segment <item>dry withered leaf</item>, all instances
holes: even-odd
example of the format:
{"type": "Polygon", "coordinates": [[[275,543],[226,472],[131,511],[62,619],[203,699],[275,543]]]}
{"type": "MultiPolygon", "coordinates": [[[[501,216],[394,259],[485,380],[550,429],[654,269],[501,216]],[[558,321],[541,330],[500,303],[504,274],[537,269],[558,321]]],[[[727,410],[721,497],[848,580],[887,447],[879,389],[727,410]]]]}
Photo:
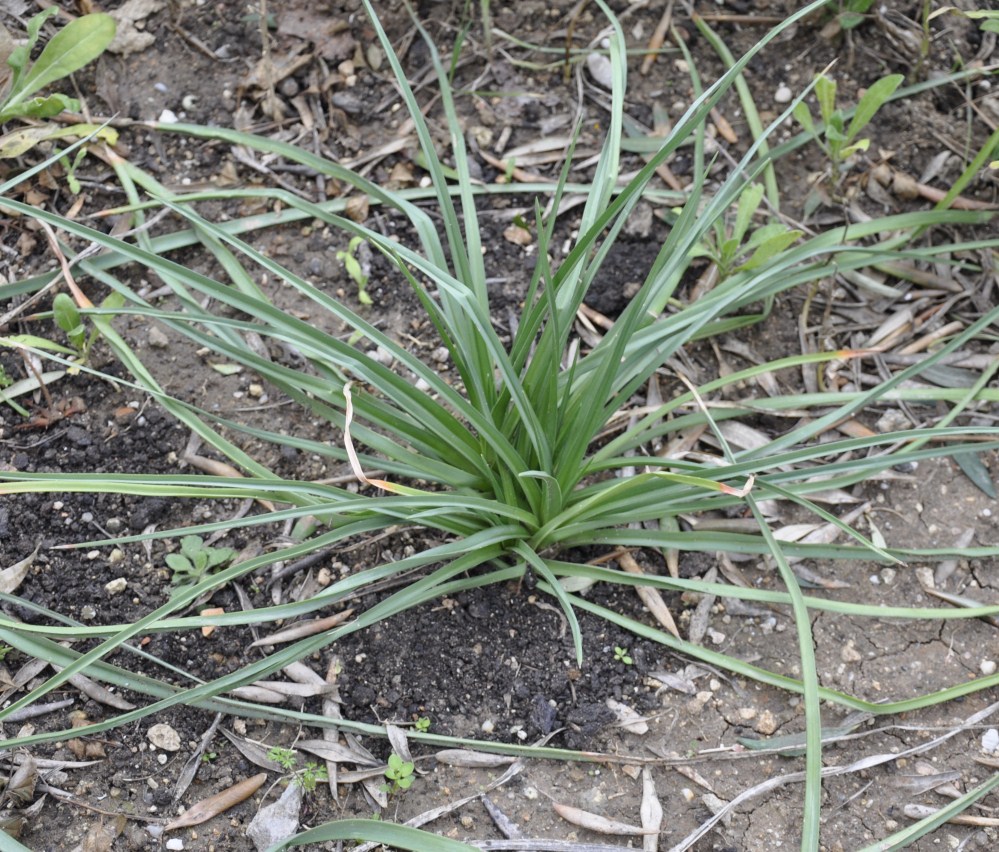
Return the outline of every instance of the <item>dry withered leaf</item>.
{"type": "Polygon", "coordinates": [[[553,807],[562,818],[573,824],[598,833],[621,836],[658,834],[658,829],[654,830],[636,826],[607,818],[578,808],[557,803],[553,803],[553,807]]]}
{"type": "Polygon", "coordinates": [[[663,816],[663,809],[657,793],[650,769],[646,766],[642,768],[643,791],[642,802],[640,808],[640,814],[643,828],[657,832],[643,837],[643,852],[658,852],[658,835],[662,828],[663,816]]]}
{"type": "Polygon", "coordinates": [[[363,223],[368,217],[370,205],[369,199],[366,194],[362,194],[349,197],[346,201],[344,211],[347,217],[358,223],[363,223]]]}
{"type": "Polygon", "coordinates": [[[381,762],[362,753],[350,747],[322,740],[307,739],[295,743],[297,749],[308,752],[324,759],[356,764],[362,766],[370,766],[381,765],[381,762]]]}
{"type": "Polygon", "coordinates": [[[276,772],[283,772],[283,767],[276,761],[268,757],[270,750],[267,746],[255,741],[242,738],[222,727],[221,732],[240,752],[249,761],[262,768],[276,772]]]}
{"type": "Polygon", "coordinates": [[[266,773],[259,773],[213,796],[198,802],[179,817],[169,822],[164,828],[164,832],[201,824],[228,810],[253,795],[264,783],[267,777],[266,773]]]}
{"type": "Polygon", "coordinates": [[[348,609],[332,616],[296,623],[269,636],[259,639],[251,644],[250,648],[269,645],[275,645],[297,640],[335,627],[347,620],[354,613],[354,609],[348,609]]]}
{"type": "Polygon", "coordinates": [[[114,842],[122,833],[127,825],[127,821],[124,815],[120,815],[112,820],[101,819],[90,828],[80,845],[81,852],[103,852],[112,848],[114,842]]]}
{"type": "Polygon", "coordinates": [[[528,230],[516,224],[512,224],[503,231],[503,236],[507,241],[516,245],[523,246],[530,245],[533,241],[533,236],[528,230]]]}
{"type": "Polygon", "coordinates": [[[617,718],[618,724],[623,730],[639,735],[643,735],[647,733],[649,729],[648,725],[645,719],[632,708],[609,697],[606,701],[608,708],[612,710],[617,718]]]}
{"type": "Polygon", "coordinates": [[[7,594],[13,594],[20,585],[34,561],[38,551],[37,545],[35,550],[25,558],[7,568],[0,570],[0,592],[7,594]]]}
{"type": "Polygon", "coordinates": [[[388,180],[386,184],[386,188],[393,189],[399,189],[409,187],[415,185],[416,179],[414,175],[412,163],[405,161],[398,161],[391,169],[388,180]]]}
{"type": "MultiPolygon", "coordinates": [[[[135,705],[81,674],[77,674],[69,677],[69,682],[85,695],[93,700],[121,710],[130,710],[135,709],[135,705]]],[[[54,671],[61,672],[63,667],[51,664],[54,671]]]]}
{"type": "Polygon", "coordinates": [[[488,768],[511,764],[517,759],[513,756],[504,755],[461,749],[440,750],[434,755],[437,761],[451,766],[488,768]]]}
{"type": "Polygon", "coordinates": [[[22,808],[30,804],[34,797],[35,788],[38,780],[37,764],[32,757],[26,756],[20,763],[8,782],[4,791],[2,803],[15,808],[22,808]]]}
{"type": "Polygon", "coordinates": [[[406,762],[412,762],[413,760],[409,747],[408,739],[404,730],[396,725],[386,724],[385,729],[391,746],[394,752],[406,762]]]}

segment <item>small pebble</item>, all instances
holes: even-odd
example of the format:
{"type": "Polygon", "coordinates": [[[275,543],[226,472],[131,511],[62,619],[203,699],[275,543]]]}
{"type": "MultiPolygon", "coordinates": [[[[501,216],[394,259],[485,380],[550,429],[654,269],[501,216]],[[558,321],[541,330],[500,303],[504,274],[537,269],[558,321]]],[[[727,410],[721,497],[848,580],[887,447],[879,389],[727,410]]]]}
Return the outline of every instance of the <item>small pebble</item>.
{"type": "Polygon", "coordinates": [[[165,847],[168,850],[183,850],[185,847],[182,839],[178,838],[172,838],[166,842],[165,847]]]}
{"type": "Polygon", "coordinates": [[[774,96],[774,101],[779,104],[785,104],[791,101],[793,95],[791,89],[786,85],[782,83],[778,88],[774,96]]]}
{"type": "Polygon", "coordinates": [[[493,721],[487,719],[482,723],[481,728],[483,732],[488,734],[493,732],[495,728],[495,725],[493,721]]]}
{"type": "Polygon", "coordinates": [[[166,124],[174,124],[179,122],[177,115],[172,110],[164,109],[159,116],[159,122],[166,124]]]}
{"type": "Polygon", "coordinates": [[[994,753],[999,747],[999,730],[994,728],[990,728],[983,733],[981,742],[983,751],[987,753],[994,753]]]}
{"type": "Polygon", "coordinates": [[[165,333],[158,327],[152,326],[149,330],[147,337],[148,345],[154,348],[167,348],[169,345],[169,339],[165,333]]]}
{"type": "Polygon", "coordinates": [[[586,61],[587,69],[595,82],[607,89],[611,89],[613,84],[613,74],[611,61],[608,57],[601,53],[593,52],[588,55],[586,61]]]}
{"type": "Polygon", "coordinates": [[[855,649],[855,641],[851,639],[842,647],[840,654],[842,661],[848,663],[862,661],[862,654],[855,649]]]}
{"type": "Polygon", "coordinates": [[[104,588],[109,595],[117,595],[124,591],[127,587],[127,581],[124,577],[119,577],[105,584],[104,588]]]}
{"type": "Polygon", "coordinates": [[[992,660],[982,660],[980,664],[980,670],[983,675],[988,676],[995,674],[997,667],[996,661],[992,660]]]}
{"type": "Polygon", "coordinates": [[[166,751],[175,752],[181,748],[181,741],[178,732],[170,726],[162,723],[151,726],[147,732],[147,737],[153,745],[166,751]]]}
{"type": "Polygon", "coordinates": [[[772,735],[777,729],[778,723],[773,713],[769,710],[764,710],[760,715],[754,727],[757,732],[767,736],[772,735]]]}

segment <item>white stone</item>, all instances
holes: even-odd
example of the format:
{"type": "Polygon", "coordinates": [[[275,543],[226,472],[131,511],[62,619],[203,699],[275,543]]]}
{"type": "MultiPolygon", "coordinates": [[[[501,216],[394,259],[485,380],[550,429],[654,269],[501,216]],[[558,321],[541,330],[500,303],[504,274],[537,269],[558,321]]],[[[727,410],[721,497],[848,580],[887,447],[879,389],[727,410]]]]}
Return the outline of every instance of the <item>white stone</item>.
{"type": "Polygon", "coordinates": [[[611,89],[613,84],[613,75],[611,61],[607,56],[601,53],[593,52],[587,55],[586,61],[587,69],[595,82],[607,89],[611,89]]]}
{"type": "Polygon", "coordinates": [[[124,591],[127,587],[127,582],[125,578],[119,577],[107,583],[104,588],[109,595],[117,595],[124,591]]]}
{"type": "Polygon", "coordinates": [[[999,730],[994,728],[990,728],[983,733],[981,742],[983,751],[987,753],[994,753],[999,747],[999,730]]]}
{"type": "Polygon", "coordinates": [[[790,102],[793,96],[791,89],[786,84],[781,83],[774,95],[774,101],[779,104],[785,104],[790,102]]]}
{"type": "Polygon", "coordinates": [[[170,726],[163,723],[151,726],[147,732],[147,737],[153,745],[166,751],[173,752],[179,751],[181,747],[181,741],[178,732],[170,726]]]}
{"type": "Polygon", "coordinates": [[[989,676],[996,673],[997,667],[997,661],[985,659],[987,660],[982,660],[979,667],[982,674],[986,676],[989,676]]]}

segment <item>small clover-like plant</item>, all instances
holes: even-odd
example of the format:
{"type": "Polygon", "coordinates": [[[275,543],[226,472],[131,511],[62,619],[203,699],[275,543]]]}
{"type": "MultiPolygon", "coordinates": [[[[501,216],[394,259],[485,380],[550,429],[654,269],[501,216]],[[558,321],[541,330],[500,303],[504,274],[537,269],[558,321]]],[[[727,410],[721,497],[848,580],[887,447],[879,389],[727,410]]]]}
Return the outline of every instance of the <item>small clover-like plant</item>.
{"type": "Polygon", "coordinates": [[[394,751],[388,758],[388,765],[383,774],[389,781],[381,787],[386,792],[392,795],[409,789],[415,779],[414,772],[414,762],[406,761],[394,751]]]}
{"type": "Polygon", "coordinates": [[[192,535],[181,538],[180,552],[168,554],[165,558],[166,564],[172,571],[172,582],[176,585],[195,585],[206,577],[213,569],[231,561],[237,554],[232,548],[206,546],[201,536],[192,535]]]}
{"type": "Polygon", "coordinates": [[[366,291],[370,270],[370,248],[362,237],[355,236],[349,241],[347,249],[336,252],[336,258],[343,263],[348,274],[358,287],[358,299],[361,304],[366,305],[374,304],[366,291]]]}
{"type": "Polygon", "coordinates": [[[614,651],[614,657],[615,661],[621,662],[625,665],[633,665],[633,658],[628,653],[628,649],[619,646],[615,646],[614,651]]]}
{"type": "Polygon", "coordinates": [[[431,721],[429,717],[424,716],[417,719],[414,723],[415,730],[422,733],[429,731],[431,725],[431,721]]]}
{"type": "Polygon", "coordinates": [[[803,100],[794,108],[793,115],[806,132],[812,135],[829,160],[833,186],[838,187],[850,159],[855,153],[868,150],[871,139],[859,137],[861,133],[905,78],[899,74],[885,76],[871,85],[858,103],[848,124],[844,111],[836,107],[837,85],[832,78],[823,74],[816,79],[815,90],[822,126],[818,128],[808,106],[803,100]]]}

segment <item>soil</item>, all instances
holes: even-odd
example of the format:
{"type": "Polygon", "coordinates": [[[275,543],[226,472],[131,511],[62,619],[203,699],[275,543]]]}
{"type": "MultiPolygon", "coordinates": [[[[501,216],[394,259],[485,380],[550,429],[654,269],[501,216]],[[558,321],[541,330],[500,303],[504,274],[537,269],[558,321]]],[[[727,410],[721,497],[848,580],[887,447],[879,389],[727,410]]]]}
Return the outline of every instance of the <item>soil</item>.
{"type": "MultiPolygon", "coordinates": [[[[803,769],[801,757],[758,754],[737,741],[801,732],[805,722],[799,697],[710,669],[580,612],[586,660],[577,667],[563,617],[529,588],[495,586],[433,602],[347,637],[304,662],[322,676],[337,656],[342,715],[357,722],[410,724],[426,716],[435,734],[519,743],[554,734],[549,745],[614,755],[593,763],[532,760],[491,798],[525,836],[641,849],[641,839],[608,838],[561,820],[552,801],[638,824],[645,760],[667,817],[658,848],[671,848],[746,789],[803,769]],[[617,725],[607,700],[623,703],[648,719],[642,735],[617,725]]],[[[252,80],[262,56],[258,3],[182,1],[155,7],[135,31],[153,38],[134,53],[108,53],[76,81],[92,115],[121,118],[121,151],[170,187],[281,184],[316,199],[334,196],[339,188],[273,162],[256,170],[228,146],[156,133],[141,124],[171,110],[186,121],[229,127],[249,120],[257,133],[283,134],[336,159],[355,159],[397,138],[402,106],[357,1],[270,4],[277,23],[268,47],[276,64],[300,56],[300,69],[276,82],[282,120],[252,80]],[[310,127],[299,113],[318,104],[328,122],[310,127]]],[[[164,541],[88,551],[53,549],[58,545],[230,517],[247,506],[98,494],[27,495],[0,501],[0,566],[38,555],[4,615],[34,623],[59,615],[83,624],[133,622],[168,600],[171,588],[164,541]],[[125,592],[108,591],[119,576],[128,580],[125,592]]],[[[190,707],[176,707],[90,740],[96,763],[59,768],[45,779],[73,797],[52,796],[22,824],[20,841],[33,850],[160,849],[143,818],[168,816],[261,771],[218,733],[190,788],[175,802],[176,780],[216,714],[190,707]],[[160,722],[178,731],[178,751],[152,747],[146,731],[160,722]]],[[[943,706],[861,724],[858,737],[825,749],[826,766],[848,767],[867,756],[890,758],[825,781],[822,837],[829,850],[858,849],[906,825],[906,804],[945,805],[940,793],[914,791],[914,777],[954,769],[962,792],[984,780],[981,722],[920,754],[907,754],[982,710],[995,695],[986,691],[943,706]]],[[[50,389],[73,413],[46,425],[1,408],[0,462],[20,471],[176,473],[190,437],[164,410],[128,386],[83,375],[65,377],[50,389]]],[[[576,76],[511,61],[551,61],[496,35],[490,54],[475,16],[456,2],[423,2],[416,12],[446,56],[468,21],[455,79],[465,126],[488,151],[509,130],[508,148],[570,130],[577,106],[586,112],[581,148],[597,146],[605,113],[589,82],[580,103],[576,76]]],[[[776,94],[784,84],[796,92],[833,59],[845,100],[888,72],[929,77],[967,63],[995,64],[995,42],[955,15],[934,20],[929,56],[921,63],[906,45],[923,4],[892,1],[858,28],[830,35],[828,14],[799,23],[751,63],[746,78],[766,121],[777,114],[776,94]]],[[[821,683],[872,701],[895,700],[961,682],[996,668],[995,627],[983,621],[860,621],[819,612],[813,623],[821,683]]],[[[985,140],[996,104],[986,82],[936,89],[885,107],[873,126],[871,153],[847,180],[846,202],[873,211],[923,209],[927,203],[863,187],[867,167],[881,161],[918,178],[941,151],[985,140]]],[[[861,526],[872,522],[890,546],[950,546],[969,529],[977,546],[999,542],[995,504],[951,462],[941,460],[857,487],[853,496],[872,505],[861,526]]],[[[269,404],[250,375],[221,375],[204,354],[137,321],[121,329],[172,394],[225,416],[240,416],[306,438],[323,439],[322,424],[292,406],[269,404]]],[[[798,779],[741,802],[692,846],[700,850],[765,850],[798,844],[803,790],[798,779]]],[[[230,611],[269,603],[336,576],[437,543],[400,533],[333,553],[293,575],[227,586],[202,603],[230,611]]],[[[797,676],[797,640],[789,613],[715,603],[706,643],[774,672],[797,676]]],[[[210,635],[173,633],[143,637],[141,649],[196,678],[212,679],[258,658],[252,628],[222,627],[210,635]]],[[[494,27],[536,45],[587,45],[604,25],[596,5],[530,1],[493,5],[494,27]]],[[[749,357],[774,358],[800,351],[799,320],[806,293],[782,296],[767,323],[686,355],[697,379],[749,357]]],[[[449,766],[415,743],[419,778],[408,791],[392,796],[381,819],[401,822],[484,787],[505,769],[449,766]]],[[[356,290],[335,258],[331,234],[298,225],[263,230],[253,237],[259,248],[356,306],[356,290]]],[[[807,566],[815,576],[838,581],[827,597],[885,605],[933,606],[918,581],[919,563],[897,568],[859,563],[807,566]]],[[[488,266],[497,279],[496,322],[504,328],[525,286],[534,258],[501,236],[517,209],[530,213],[533,198],[513,198],[486,210],[488,266]]],[[[690,97],[690,80],[675,50],[642,75],[637,54],[629,64],[628,114],[650,128],[657,105],[677,120],[690,97]]],[[[613,318],[654,258],[666,226],[655,216],[630,235],[588,303],[613,318]]],[[[375,259],[368,289],[376,322],[432,357],[436,344],[407,287],[375,259]]],[[[269,782],[245,802],[204,824],[172,833],[189,850],[251,850],[245,826],[282,789],[269,782]]],[[[713,24],[737,56],[766,30],[759,22],[790,14],[795,4],[759,0],[710,6],[735,17],[713,24]]],[[[72,707],[3,728],[5,736],[68,729],[81,719],[100,722],[113,711],[69,686],[52,696],[74,698],[72,707]]],[[[2,236],[9,281],[52,267],[43,236],[9,221],[2,236]]],[[[779,180],[787,214],[805,216],[811,174],[825,167],[818,150],[805,147],[782,162],[779,180]]],[[[335,802],[324,785],[307,798],[302,827],[375,811],[359,784],[345,784],[335,802]]],[[[988,602],[999,600],[999,567],[994,560],[959,559],[943,587],[988,602]]],[[[441,835],[473,841],[503,836],[478,799],[429,823],[441,835]]],[[[425,75],[427,52],[398,2],[378,8],[413,80],[425,75]]],[[[306,479],[343,475],[302,450],[247,447],[279,474],[306,479]]],[[[123,203],[111,172],[91,157],[80,167],[86,213],[123,203]]],[[[221,726],[273,747],[321,734],[257,719],[225,718],[221,726]]],[[[912,848],[994,848],[996,828],[946,825],[912,848]]],[[[634,49],[644,48],[662,13],[661,4],[612,4],[634,49]]],[[[676,20],[705,82],[722,72],[717,56],[678,6],[676,20]]],[[[833,334],[829,345],[850,346],[881,321],[888,302],[859,301],[856,327],[833,334]]],[[[588,599],[643,621],[651,619],[636,597],[597,586],[588,599]]],[[[37,184],[35,201],[66,212],[75,200],[59,184],[37,184]]],[[[218,543],[242,551],[272,545],[275,531],[238,533],[218,543]]],[[[80,747],[64,740],[31,750],[36,760],[77,761],[80,747]]],[[[738,136],[735,155],[748,144],[745,123],[734,95],[719,106],[738,136]]],[[[781,588],[773,567],[752,561],[739,566],[760,587],[781,588]]],[[[387,182],[409,160],[396,152],[373,162],[372,178],[387,182]]],[[[7,685],[28,660],[13,652],[0,670],[5,703],[21,694],[7,685]]],[[[214,202],[199,209],[207,216],[230,217],[251,213],[252,203],[214,202]]],[[[964,195],[994,203],[999,187],[994,176],[971,184],[964,195]]],[[[680,565],[683,576],[702,576],[716,560],[693,554],[680,565]]],[[[666,596],[684,631],[697,599],[666,596]]],[[[961,171],[954,155],[929,180],[946,188],[961,171]]],[[[175,256],[192,269],[213,273],[209,259],[190,249],[175,256]]],[[[114,377],[124,374],[100,342],[93,362],[114,377]]],[[[383,760],[391,748],[376,737],[362,743],[383,760]]],[[[669,165],[682,182],[691,166],[681,154],[669,165]]],[[[473,151],[474,166],[489,181],[497,171],[473,151]]],[[[379,227],[407,234],[390,216],[379,213],[379,227]]],[[[842,724],[845,712],[829,704],[827,723],[842,724]]],[[[16,378],[21,366],[5,351],[2,365],[16,378]]],[[[321,699],[308,698],[301,708],[321,714],[321,699]]],[[[274,293],[280,307],[295,311],[291,297],[274,293]]],[[[995,292],[986,285],[975,295],[987,305],[995,292]]],[[[353,603],[363,609],[378,601],[374,592],[353,603]]],[[[430,110],[433,127],[445,135],[439,111],[430,110]]],[[[114,664],[142,665],[124,654],[114,664]]],[[[558,164],[530,168],[555,174],[558,164]]],[[[117,690],[136,704],[145,697],[117,690]]]]}

